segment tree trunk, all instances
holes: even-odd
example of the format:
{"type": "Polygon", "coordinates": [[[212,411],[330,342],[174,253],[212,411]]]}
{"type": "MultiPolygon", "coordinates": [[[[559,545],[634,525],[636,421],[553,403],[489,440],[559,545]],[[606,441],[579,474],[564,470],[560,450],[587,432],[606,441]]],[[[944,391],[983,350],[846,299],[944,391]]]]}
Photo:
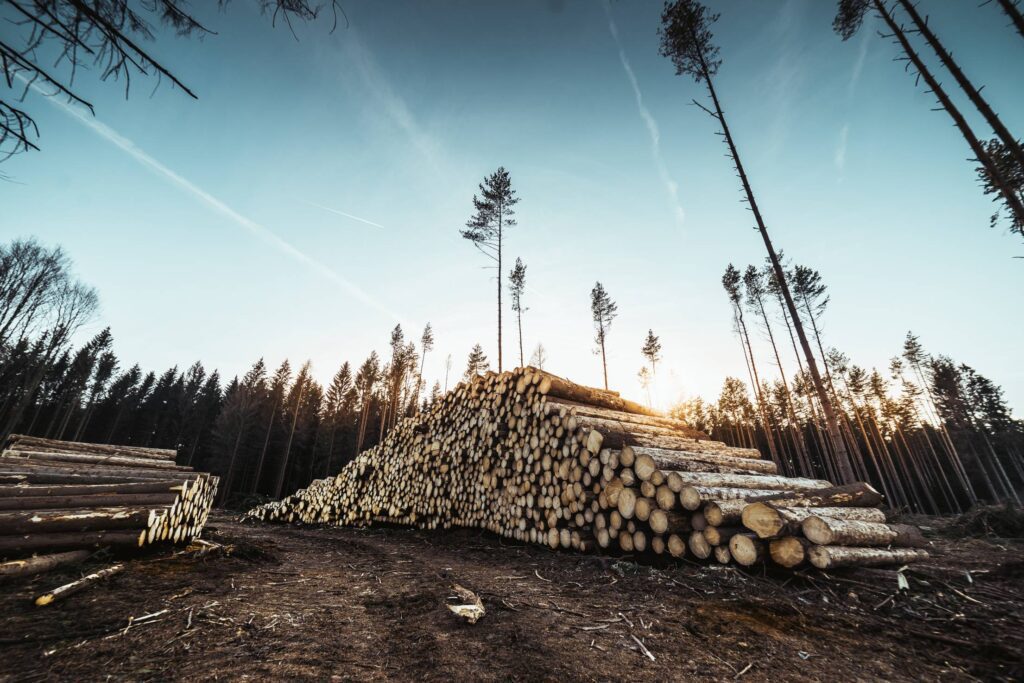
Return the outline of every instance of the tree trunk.
{"type": "MultiPolygon", "coordinates": [[[[919,32],[925,39],[964,92],[989,124],[1000,140],[1019,165],[1024,170],[1024,151],[1017,139],[1011,134],[991,107],[967,77],[930,28],[926,20],[921,17],[913,3],[908,0],[899,0],[904,10],[911,18],[919,32]]],[[[1008,4],[1008,0],[1001,0],[1004,4],[1008,4]]],[[[1016,11],[1019,19],[1019,10],[1016,11]]]]}
{"type": "Polygon", "coordinates": [[[923,550],[905,548],[897,549],[870,548],[862,547],[821,546],[812,545],[808,549],[808,558],[814,566],[820,569],[829,569],[846,566],[868,566],[895,565],[928,559],[929,554],[923,550]]]}
{"type": "Polygon", "coordinates": [[[1014,0],[998,0],[1002,9],[1012,21],[1019,34],[1024,38],[1024,17],[1014,0]]]}
{"type": "Polygon", "coordinates": [[[914,50],[902,29],[895,21],[882,0],[874,0],[875,9],[884,20],[900,44],[906,56],[915,67],[941,105],[951,117],[975,155],[999,190],[1018,222],[1024,223],[1024,203],[993,161],[987,151],[977,138],[964,117],[914,50]]]}
{"type": "Polygon", "coordinates": [[[739,176],[750,208],[754,215],[757,226],[767,250],[774,273],[777,279],[806,358],[811,375],[825,415],[827,430],[833,443],[839,467],[839,473],[842,483],[851,483],[854,479],[854,475],[830,400],[824,388],[816,363],[794,303],[786,277],[767,231],[721,107],[706,63],[701,54],[701,63],[706,83],[715,108],[716,116],[721,125],[725,139],[739,176]]]}

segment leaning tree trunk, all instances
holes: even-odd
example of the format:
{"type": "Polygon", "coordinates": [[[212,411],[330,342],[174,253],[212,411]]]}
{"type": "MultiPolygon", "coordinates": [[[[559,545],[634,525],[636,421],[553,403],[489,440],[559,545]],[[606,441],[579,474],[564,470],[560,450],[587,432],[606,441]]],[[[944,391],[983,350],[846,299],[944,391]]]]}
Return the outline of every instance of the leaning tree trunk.
{"type": "Polygon", "coordinates": [[[1024,153],[1019,142],[1008,130],[995,112],[963,72],[930,28],[926,20],[921,17],[913,3],[908,0],[900,0],[900,4],[913,21],[917,29],[925,39],[964,92],[990,125],[1000,140],[1016,161],[1020,167],[1024,169],[1024,153]]]}
{"type": "Polygon", "coordinates": [[[825,415],[827,429],[834,448],[840,477],[843,483],[852,483],[855,479],[849,455],[846,449],[830,399],[825,389],[812,351],[798,314],[786,277],[760,212],[712,82],[710,72],[701,54],[701,65],[705,81],[715,109],[714,115],[721,124],[723,133],[749,205],[766,248],[776,278],[782,292],[808,364],[809,370],[825,415]]]}
{"type": "Polygon", "coordinates": [[[1024,17],[1014,0],[998,0],[1002,9],[1010,18],[1018,32],[1024,38],[1024,17]]]}
{"type": "Polygon", "coordinates": [[[910,44],[903,30],[895,21],[882,0],[874,0],[874,6],[900,44],[903,51],[943,107],[953,120],[975,155],[998,189],[1018,222],[1024,223],[1024,203],[1000,171],[959,110],[910,44]]]}

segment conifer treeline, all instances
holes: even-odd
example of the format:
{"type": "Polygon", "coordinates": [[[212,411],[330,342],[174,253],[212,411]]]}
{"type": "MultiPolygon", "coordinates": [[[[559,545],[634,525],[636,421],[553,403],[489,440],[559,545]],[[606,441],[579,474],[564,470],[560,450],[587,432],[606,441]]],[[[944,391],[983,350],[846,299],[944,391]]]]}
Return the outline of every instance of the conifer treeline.
{"type": "MultiPolygon", "coordinates": [[[[179,462],[220,475],[223,500],[258,494],[277,497],[338,469],[359,451],[375,444],[398,420],[435,400],[442,392],[439,384],[424,392],[421,354],[398,325],[391,333],[389,356],[382,360],[374,351],[357,369],[345,361],[326,388],[314,381],[308,361],[296,372],[287,360],[271,371],[260,358],[244,376],[224,382],[217,371],[207,371],[199,361],[184,370],[176,366],[158,374],[124,363],[112,352],[113,336],[107,328],[76,350],[69,344],[74,332],[96,311],[96,293],[72,278],[69,261],[60,248],[47,250],[31,240],[0,245],[0,441],[15,432],[60,439],[179,449],[179,462]]],[[[434,347],[429,323],[420,340],[420,348],[427,353],[434,347]]]]}
{"type": "MultiPolygon", "coordinates": [[[[999,386],[969,366],[940,355],[930,355],[915,336],[909,332],[899,355],[893,358],[885,372],[856,366],[842,351],[824,346],[822,318],[829,302],[826,286],[817,270],[801,265],[784,269],[804,327],[810,330],[831,402],[839,415],[840,431],[857,478],[875,483],[895,506],[923,512],[959,512],[978,502],[1020,502],[1024,482],[1024,423],[1012,418],[999,386]]],[[[839,480],[834,446],[823,424],[821,406],[796,343],[787,307],[781,304],[770,264],[760,269],[750,265],[742,274],[730,264],[723,278],[754,394],[752,401],[744,381],[727,377],[717,403],[690,400],[672,409],[676,416],[732,445],[756,447],[771,455],[785,474],[839,480]],[[770,372],[756,352],[754,339],[767,347],[770,372]],[[795,366],[795,372],[787,376],[786,368],[795,366]]]]}

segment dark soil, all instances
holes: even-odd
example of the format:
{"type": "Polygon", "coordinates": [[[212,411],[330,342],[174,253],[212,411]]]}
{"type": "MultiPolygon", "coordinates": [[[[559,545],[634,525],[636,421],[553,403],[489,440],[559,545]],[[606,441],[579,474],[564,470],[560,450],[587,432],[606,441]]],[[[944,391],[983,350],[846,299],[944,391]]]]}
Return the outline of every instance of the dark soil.
{"type": "Polygon", "coordinates": [[[31,597],[112,560],[102,557],[89,565],[0,586],[0,680],[306,680],[489,681],[660,680],[822,681],[1021,680],[1024,676],[1024,546],[1017,541],[950,537],[948,531],[934,534],[933,560],[906,569],[908,589],[900,591],[896,570],[771,573],[688,563],[658,566],[516,545],[474,531],[432,532],[386,528],[364,530],[239,524],[223,513],[215,516],[203,538],[225,545],[223,550],[128,559],[125,573],[49,607],[35,608],[31,597]],[[445,608],[454,582],[478,593],[488,613],[477,623],[468,625],[445,608]],[[634,638],[650,650],[652,662],[634,638]]]}

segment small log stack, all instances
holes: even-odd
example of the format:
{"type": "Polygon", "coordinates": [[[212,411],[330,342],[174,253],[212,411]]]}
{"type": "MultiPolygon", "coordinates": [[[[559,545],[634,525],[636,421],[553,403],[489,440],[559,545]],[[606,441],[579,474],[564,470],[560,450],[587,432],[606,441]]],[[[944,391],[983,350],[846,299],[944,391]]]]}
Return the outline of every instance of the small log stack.
{"type": "Polygon", "coordinates": [[[117,546],[140,547],[160,542],[187,543],[200,534],[212,506],[218,478],[175,464],[176,451],[170,450],[61,441],[12,434],[0,456],[0,558],[16,558],[38,553],[117,546]]]}
{"type": "MultiPolygon", "coordinates": [[[[284,499],[254,508],[245,518],[264,521],[363,526],[381,522],[433,529],[458,526],[482,528],[521,541],[578,550],[696,557],[726,563],[752,564],[769,558],[768,543],[743,526],[743,513],[750,500],[781,500],[785,507],[829,510],[841,507],[869,507],[879,503],[821,480],[780,476],[773,462],[761,459],[758,450],[730,447],[611,392],[582,386],[530,366],[501,374],[489,373],[459,385],[427,411],[398,423],[380,444],[358,455],[335,476],[316,481],[284,499]]],[[[880,563],[877,545],[871,554],[833,552],[822,566],[880,563]]],[[[805,541],[799,522],[816,516],[802,513],[800,520],[785,518],[778,523],[781,534],[805,541]]],[[[881,525],[876,513],[825,518],[881,525]]],[[[857,540],[877,540],[891,536],[874,527],[859,530],[857,540]]],[[[849,533],[827,526],[822,535],[830,533],[847,545],[822,545],[835,550],[848,547],[849,533]]],[[[883,550],[892,562],[907,562],[927,555],[883,550]]]]}

